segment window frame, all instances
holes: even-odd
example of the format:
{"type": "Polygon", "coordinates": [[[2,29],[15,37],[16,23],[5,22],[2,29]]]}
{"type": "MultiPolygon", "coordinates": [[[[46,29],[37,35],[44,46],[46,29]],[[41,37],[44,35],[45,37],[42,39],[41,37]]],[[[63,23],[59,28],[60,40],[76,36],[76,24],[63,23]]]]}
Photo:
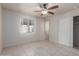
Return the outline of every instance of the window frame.
{"type": "Polygon", "coordinates": [[[23,20],[21,21],[21,26],[24,26],[25,25],[27,26],[27,32],[24,33],[33,33],[35,30],[34,28],[35,28],[35,23],[34,20],[31,19],[28,19],[28,18],[23,18],[23,20]],[[33,26],[33,31],[32,32],[30,31],[30,26],[33,26]],[[24,24],[25,19],[27,23],[27,25],[26,24],[24,24]],[[30,20],[32,22],[30,25],[30,20]],[[33,24],[32,23],[33,23],[33,24]],[[32,24],[32,25],[31,24],[32,24]]]}

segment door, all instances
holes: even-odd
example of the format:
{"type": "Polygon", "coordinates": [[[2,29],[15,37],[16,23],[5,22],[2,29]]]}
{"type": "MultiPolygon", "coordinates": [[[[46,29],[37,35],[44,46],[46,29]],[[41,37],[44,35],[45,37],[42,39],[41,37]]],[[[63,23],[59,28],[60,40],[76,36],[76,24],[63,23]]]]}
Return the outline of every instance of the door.
{"type": "Polygon", "coordinates": [[[79,48],[79,16],[75,16],[73,20],[73,47],[78,48],[79,48]]]}

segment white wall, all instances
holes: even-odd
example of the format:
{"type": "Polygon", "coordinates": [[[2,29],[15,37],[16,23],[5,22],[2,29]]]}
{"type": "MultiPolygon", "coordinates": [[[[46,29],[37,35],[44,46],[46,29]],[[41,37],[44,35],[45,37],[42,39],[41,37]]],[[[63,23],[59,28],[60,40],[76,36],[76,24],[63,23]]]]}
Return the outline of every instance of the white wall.
{"type": "Polygon", "coordinates": [[[44,19],[44,23],[45,33],[45,39],[48,40],[49,40],[49,20],[48,19],[44,19]]]}
{"type": "Polygon", "coordinates": [[[34,41],[43,40],[44,40],[45,36],[44,35],[44,20],[41,18],[31,16],[27,15],[25,15],[12,11],[8,10],[10,11],[6,10],[3,10],[3,38],[4,48],[7,47],[14,46],[15,45],[22,44],[34,41]],[[25,17],[29,19],[31,19],[35,21],[35,32],[33,33],[24,33],[24,34],[20,32],[21,27],[20,29],[21,25],[20,24],[21,18],[22,20],[24,16],[25,17]]]}
{"type": "Polygon", "coordinates": [[[1,9],[2,11],[1,5],[0,3],[0,54],[2,50],[2,12],[1,9]]]}
{"type": "Polygon", "coordinates": [[[63,14],[57,15],[56,15],[52,17],[46,18],[49,19],[50,23],[49,28],[50,28],[50,32],[49,30],[50,34],[49,32],[50,38],[50,39],[52,42],[56,42],[62,44],[72,47],[73,45],[73,16],[78,16],[79,14],[79,9],[75,9],[77,10],[73,10],[69,12],[63,14]]]}
{"type": "Polygon", "coordinates": [[[58,40],[58,19],[57,21],[55,17],[55,20],[54,17],[51,17],[47,18],[49,21],[49,40],[53,42],[57,42],[58,40]]]}

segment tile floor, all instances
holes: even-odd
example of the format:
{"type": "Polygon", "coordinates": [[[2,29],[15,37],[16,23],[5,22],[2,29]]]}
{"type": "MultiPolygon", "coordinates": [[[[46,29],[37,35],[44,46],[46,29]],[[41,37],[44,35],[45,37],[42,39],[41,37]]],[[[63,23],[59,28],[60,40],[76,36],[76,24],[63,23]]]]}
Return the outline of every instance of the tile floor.
{"type": "Polygon", "coordinates": [[[31,42],[33,43],[23,44],[18,46],[10,47],[3,49],[3,51],[1,55],[2,56],[79,56],[79,50],[72,48],[61,45],[57,44],[54,44],[46,40],[45,41],[31,42]]]}

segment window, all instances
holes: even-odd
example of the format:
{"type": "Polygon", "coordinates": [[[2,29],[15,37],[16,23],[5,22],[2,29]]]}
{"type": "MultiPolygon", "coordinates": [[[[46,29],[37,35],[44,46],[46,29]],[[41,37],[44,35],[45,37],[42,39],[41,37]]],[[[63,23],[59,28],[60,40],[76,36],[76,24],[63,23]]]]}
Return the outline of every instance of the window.
{"type": "Polygon", "coordinates": [[[28,27],[29,31],[29,32],[33,32],[34,30],[34,24],[33,20],[29,20],[29,27],[28,25],[29,29],[28,27]]]}
{"type": "Polygon", "coordinates": [[[34,20],[26,19],[27,18],[23,19],[22,24],[22,32],[28,32],[29,33],[34,32],[34,20]]]}

